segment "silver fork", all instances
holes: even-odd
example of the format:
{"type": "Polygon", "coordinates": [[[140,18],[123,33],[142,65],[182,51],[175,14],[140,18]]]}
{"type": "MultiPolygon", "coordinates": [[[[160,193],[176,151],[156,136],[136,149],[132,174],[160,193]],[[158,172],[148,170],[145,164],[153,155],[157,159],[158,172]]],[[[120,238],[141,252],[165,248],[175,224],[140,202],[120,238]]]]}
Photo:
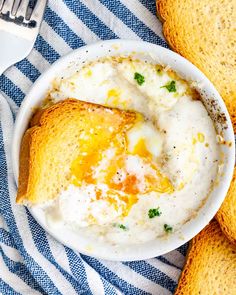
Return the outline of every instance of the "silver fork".
{"type": "Polygon", "coordinates": [[[47,2],[47,0],[37,0],[37,1],[32,11],[29,6],[29,0],[0,0],[0,75],[9,67],[19,61],[25,58],[29,54],[32,49],[39,31],[40,25],[42,21],[47,2]]]}

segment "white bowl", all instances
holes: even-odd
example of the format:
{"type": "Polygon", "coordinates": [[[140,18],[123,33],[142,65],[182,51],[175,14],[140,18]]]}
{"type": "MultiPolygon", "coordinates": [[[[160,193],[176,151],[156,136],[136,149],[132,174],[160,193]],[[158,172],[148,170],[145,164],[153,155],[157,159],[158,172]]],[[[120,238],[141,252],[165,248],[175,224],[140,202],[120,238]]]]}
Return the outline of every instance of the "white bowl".
{"type": "Polygon", "coordinates": [[[226,122],[222,128],[225,140],[232,142],[232,146],[221,145],[221,149],[225,156],[224,166],[220,180],[219,185],[214,188],[203,207],[199,210],[198,214],[181,228],[181,233],[177,232],[170,235],[166,239],[160,238],[140,245],[122,246],[101,245],[97,244],[88,248],[89,241],[64,228],[57,230],[52,230],[48,228],[44,216],[35,208],[31,209],[32,214],[42,227],[58,240],[69,247],[82,253],[104,259],[115,260],[128,261],[145,259],[161,255],[174,249],[187,242],[203,229],[214,216],[222,203],[228,190],[233,173],[235,152],[234,135],[229,115],[222,99],[210,81],[191,63],[179,55],[167,49],[150,43],[138,41],[118,40],[111,40],[101,42],[80,48],[63,57],[56,62],[44,73],[39,78],[34,84],[22,104],[16,120],[12,149],[13,169],[16,180],[18,179],[19,159],[19,153],[21,140],[24,133],[28,126],[29,121],[36,106],[40,105],[49,87],[52,80],[56,77],[70,73],[72,73],[85,62],[106,56],[123,55],[133,55],[146,60],[169,66],[181,76],[187,80],[196,82],[196,87],[200,93],[208,111],[212,113],[212,110],[206,102],[210,99],[214,99],[219,110],[225,114],[226,122]],[[227,125],[226,129],[223,128],[227,125]]]}

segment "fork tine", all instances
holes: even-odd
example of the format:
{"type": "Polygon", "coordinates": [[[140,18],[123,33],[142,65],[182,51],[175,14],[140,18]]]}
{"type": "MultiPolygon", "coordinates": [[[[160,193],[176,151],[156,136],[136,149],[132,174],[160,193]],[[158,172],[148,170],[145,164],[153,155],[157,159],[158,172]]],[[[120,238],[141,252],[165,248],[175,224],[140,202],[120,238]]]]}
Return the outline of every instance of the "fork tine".
{"type": "Polygon", "coordinates": [[[12,11],[12,14],[14,17],[19,6],[21,0],[15,0],[14,3],[12,11]]]}
{"type": "Polygon", "coordinates": [[[37,2],[33,11],[31,15],[30,20],[36,21],[36,23],[41,23],[44,13],[47,3],[47,0],[37,0],[37,2]]]}
{"type": "Polygon", "coordinates": [[[29,0],[21,0],[20,4],[16,12],[16,17],[24,17],[26,20],[27,16],[27,12],[29,4],[29,0]]]}
{"type": "Polygon", "coordinates": [[[1,14],[1,10],[3,5],[4,0],[0,0],[0,12],[1,14]]]}
{"type": "Polygon", "coordinates": [[[13,8],[14,2],[15,1],[9,0],[5,0],[5,1],[2,7],[0,12],[4,14],[6,14],[8,12],[12,13],[11,12],[13,8]]]}

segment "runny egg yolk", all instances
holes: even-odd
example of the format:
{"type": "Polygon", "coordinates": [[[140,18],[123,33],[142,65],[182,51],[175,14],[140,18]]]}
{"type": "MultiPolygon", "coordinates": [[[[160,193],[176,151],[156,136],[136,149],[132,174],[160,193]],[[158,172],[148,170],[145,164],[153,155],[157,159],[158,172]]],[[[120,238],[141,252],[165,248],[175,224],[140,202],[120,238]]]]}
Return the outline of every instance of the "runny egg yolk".
{"type": "Polygon", "coordinates": [[[148,157],[148,158],[152,157],[151,153],[147,150],[146,143],[144,138],[140,138],[136,145],[135,145],[133,153],[139,155],[141,157],[148,157]]]}
{"type": "Polygon", "coordinates": [[[117,122],[113,122],[112,129],[108,126],[95,126],[93,132],[85,132],[79,142],[81,151],[79,155],[73,162],[71,166],[72,182],[75,186],[104,184],[106,187],[106,192],[100,189],[96,190],[96,196],[93,201],[104,199],[112,205],[117,210],[121,210],[121,215],[126,216],[131,208],[138,200],[138,195],[148,193],[154,191],[161,193],[172,193],[174,189],[169,179],[160,171],[156,160],[160,146],[158,136],[154,134],[156,131],[149,126],[145,126],[144,118],[140,114],[136,114],[136,118],[131,124],[127,125],[125,121],[120,124],[119,128],[113,127],[117,122]],[[109,156],[109,151],[112,151],[109,156]]]}

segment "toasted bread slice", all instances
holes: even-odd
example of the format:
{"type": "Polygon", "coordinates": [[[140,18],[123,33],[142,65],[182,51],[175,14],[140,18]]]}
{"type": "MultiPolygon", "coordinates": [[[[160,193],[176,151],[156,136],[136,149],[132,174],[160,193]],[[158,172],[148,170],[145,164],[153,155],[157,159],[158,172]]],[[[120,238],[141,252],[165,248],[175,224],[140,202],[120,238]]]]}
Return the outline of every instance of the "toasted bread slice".
{"type": "Polygon", "coordinates": [[[200,1],[192,0],[157,0],[157,8],[159,17],[163,22],[163,32],[167,41],[173,49],[185,57],[202,70],[205,74],[213,83],[223,98],[230,113],[234,128],[236,134],[236,41],[236,0],[225,0],[221,1],[211,0],[204,0],[200,1]]]}
{"type": "Polygon", "coordinates": [[[236,166],[234,169],[234,175],[229,189],[226,197],[221,207],[216,216],[222,230],[230,241],[236,245],[236,166]]]}
{"type": "MultiPolygon", "coordinates": [[[[116,134],[123,134],[133,123],[136,118],[136,114],[132,112],[109,108],[73,99],[67,99],[43,110],[39,110],[31,121],[31,127],[26,132],[22,140],[20,156],[20,165],[19,182],[17,198],[17,203],[31,204],[42,203],[56,198],[60,192],[68,186],[71,180],[71,166],[73,162],[81,152],[81,146],[85,144],[85,136],[86,138],[86,151],[100,150],[113,139],[116,134]]],[[[83,169],[77,173],[81,173],[85,172],[85,163],[81,163],[78,169],[83,169]]]]}
{"type": "Polygon", "coordinates": [[[225,236],[221,231],[220,227],[217,222],[214,220],[192,240],[186,263],[182,272],[175,295],[195,295],[199,294],[204,295],[232,295],[236,294],[236,248],[225,236]]]}

